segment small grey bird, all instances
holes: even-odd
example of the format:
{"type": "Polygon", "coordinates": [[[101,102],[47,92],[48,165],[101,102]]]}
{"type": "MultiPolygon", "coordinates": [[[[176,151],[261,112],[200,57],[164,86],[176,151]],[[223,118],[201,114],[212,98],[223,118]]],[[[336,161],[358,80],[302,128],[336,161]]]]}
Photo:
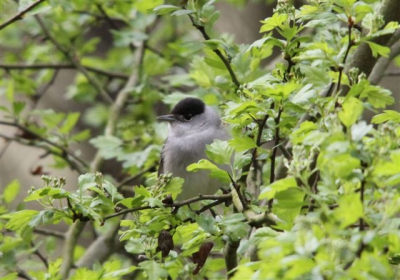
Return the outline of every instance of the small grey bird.
{"type": "Polygon", "coordinates": [[[222,125],[218,113],[212,108],[199,99],[190,97],[179,101],[168,115],[159,116],[157,119],[161,121],[167,121],[169,125],[168,137],[163,147],[159,170],[159,174],[167,173],[171,173],[176,177],[180,177],[185,180],[181,194],[178,196],[178,200],[183,200],[197,196],[200,194],[214,194],[224,184],[216,179],[209,177],[209,172],[205,170],[196,172],[190,172],[186,171],[187,166],[197,162],[201,159],[207,159],[205,152],[206,145],[212,143],[215,139],[226,140],[231,139],[228,133],[222,125]]]}

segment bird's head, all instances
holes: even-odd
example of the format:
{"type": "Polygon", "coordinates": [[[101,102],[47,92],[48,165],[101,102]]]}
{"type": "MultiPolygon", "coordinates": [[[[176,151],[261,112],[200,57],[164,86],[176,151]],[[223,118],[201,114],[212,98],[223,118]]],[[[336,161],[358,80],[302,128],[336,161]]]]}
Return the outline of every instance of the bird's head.
{"type": "Polygon", "coordinates": [[[189,135],[201,132],[205,130],[219,127],[221,122],[219,117],[216,111],[212,108],[208,106],[201,100],[196,98],[189,97],[180,101],[175,105],[170,114],[157,117],[157,120],[162,121],[167,121],[170,125],[170,134],[177,137],[182,136],[189,135]]]}

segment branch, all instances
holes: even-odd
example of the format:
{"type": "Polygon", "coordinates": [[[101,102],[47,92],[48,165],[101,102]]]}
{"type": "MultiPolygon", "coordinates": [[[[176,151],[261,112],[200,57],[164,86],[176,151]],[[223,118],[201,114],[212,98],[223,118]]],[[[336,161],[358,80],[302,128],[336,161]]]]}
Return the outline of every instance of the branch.
{"type": "MultiPolygon", "coordinates": [[[[280,139],[280,134],[279,136],[280,130],[279,126],[281,114],[283,110],[281,107],[279,107],[278,114],[276,118],[275,119],[275,140],[274,145],[270,159],[271,159],[270,176],[270,184],[272,184],[275,180],[275,168],[276,156],[279,143],[280,139]]],[[[270,199],[268,202],[268,208],[271,209],[272,207],[273,199],[270,199]]]]}
{"type": "MultiPolygon", "coordinates": [[[[361,43],[357,49],[353,54],[351,63],[346,68],[347,71],[354,67],[358,68],[362,72],[369,76],[378,58],[373,57],[370,47],[367,43],[361,43]]],[[[400,1],[396,0],[385,0],[378,14],[382,15],[384,19],[386,25],[388,22],[395,21],[400,22],[400,13],[398,12],[400,9],[400,1]]],[[[396,34],[392,36],[388,35],[378,37],[372,41],[378,44],[386,46],[390,41],[391,37],[395,36],[396,34]]]]}
{"type": "MultiPolygon", "coordinates": [[[[67,158],[69,156],[86,168],[87,164],[81,159],[64,147],[43,137],[35,132],[17,123],[13,123],[5,121],[0,121],[0,125],[12,126],[17,128],[21,130],[34,138],[44,142],[62,151],[62,152],[63,153],[59,154],[54,151],[45,149],[55,155],[56,155],[61,157],[67,161],[69,163],[73,162],[67,158]]],[[[82,170],[79,166],[74,163],[72,165],[70,164],[71,167],[79,172],[83,171],[82,170]]],[[[18,141],[20,139],[18,138],[13,138],[2,135],[1,137],[5,138],[9,140],[14,140],[18,141]]],[[[30,144],[25,144],[28,145],[30,144]]]]}
{"type": "Polygon", "coordinates": [[[63,53],[66,58],[75,66],[75,68],[85,76],[89,82],[89,83],[93,85],[105,102],[110,103],[114,102],[113,101],[106,91],[103,88],[103,87],[96,78],[91,76],[88,72],[86,68],[83,67],[77,59],[70,54],[70,52],[63,47],[50,32],[46,25],[44,24],[42,20],[39,16],[35,15],[35,17],[41,28],[46,37],[50,40],[59,51],[63,53]]]}
{"type": "Polygon", "coordinates": [[[65,234],[61,232],[47,229],[35,228],[34,227],[33,232],[43,235],[48,236],[52,236],[60,239],[64,239],[65,238],[65,234]]]}
{"type": "Polygon", "coordinates": [[[348,19],[348,43],[347,47],[342,63],[344,65],[339,65],[339,74],[338,81],[336,89],[336,93],[339,92],[341,85],[341,81],[344,68],[349,52],[354,43],[351,37],[352,33],[352,29],[354,25],[354,22],[351,16],[348,19]]]}
{"type": "MultiPolygon", "coordinates": [[[[222,61],[227,69],[231,77],[232,81],[236,86],[238,88],[240,87],[240,83],[237,78],[230,64],[230,63],[220,50],[216,49],[214,50],[213,50],[222,61]]],[[[205,40],[207,41],[211,39],[209,35],[207,34],[205,29],[204,26],[197,24],[192,16],[193,15],[188,14],[193,26],[197,28],[202,34],[205,40]]]]}
{"type": "Polygon", "coordinates": [[[240,240],[236,241],[228,241],[225,246],[224,251],[224,255],[226,268],[228,272],[228,279],[230,279],[234,274],[234,270],[237,266],[237,250],[239,246],[240,242],[240,240]]]}
{"type": "MultiPolygon", "coordinates": [[[[133,87],[136,85],[139,79],[139,68],[137,65],[132,71],[132,73],[125,85],[118,93],[116,98],[110,109],[109,117],[105,129],[104,135],[107,136],[115,135],[117,121],[133,87]]],[[[73,249],[75,248],[78,238],[84,227],[84,223],[77,221],[69,228],[63,250],[63,262],[60,271],[61,279],[67,279],[69,274],[70,268],[73,261],[73,249]]],[[[99,151],[98,151],[91,163],[90,168],[91,173],[98,171],[104,159],[103,158],[99,151]]],[[[139,64],[144,54],[143,44],[140,44],[135,51],[135,60],[139,66],[139,64]]],[[[117,224],[110,228],[108,232],[114,232],[115,228],[119,228],[119,224],[117,224]]],[[[92,252],[92,246],[95,248],[96,244],[94,241],[87,251],[88,252],[92,252]]],[[[102,248],[97,247],[98,251],[102,248]]],[[[85,255],[81,258],[86,259],[85,255]]]]}
{"type": "Polygon", "coordinates": [[[124,186],[131,182],[136,180],[143,176],[146,173],[151,171],[156,166],[152,166],[132,176],[125,179],[121,182],[118,184],[116,188],[119,190],[124,186]]]}
{"type": "Polygon", "coordinates": [[[46,0],[36,0],[38,1],[34,2],[23,10],[18,13],[8,20],[2,24],[0,26],[0,30],[4,29],[5,28],[9,25],[19,20],[22,20],[25,16],[25,14],[33,9],[40,4],[46,0]]]}
{"type": "MultiPolygon", "coordinates": [[[[393,45],[390,50],[390,53],[389,57],[383,57],[379,58],[379,59],[375,65],[368,79],[369,80],[371,84],[375,85],[379,84],[379,83],[384,76],[394,76],[395,72],[384,73],[389,66],[391,62],[396,56],[400,54],[400,41],[399,41],[393,45]]],[[[397,74],[400,74],[398,71],[397,74]]]]}
{"type": "Polygon", "coordinates": [[[103,263],[110,255],[121,247],[123,247],[123,245],[119,240],[115,238],[118,233],[119,227],[120,222],[116,222],[107,232],[103,234],[94,241],[85,252],[85,253],[79,260],[76,264],[77,267],[92,267],[94,263],[98,262],[103,263]]]}
{"type": "MultiPolygon", "coordinates": [[[[107,216],[103,218],[104,221],[119,216],[129,213],[150,209],[156,209],[164,207],[165,208],[178,208],[187,205],[189,205],[196,202],[204,200],[214,200],[222,202],[226,201],[231,198],[231,194],[227,194],[223,195],[200,195],[196,197],[186,200],[179,202],[178,202],[171,204],[165,204],[161,207],[162,206],[142,206],[134,208],[124,210],[107,216]]],[[[208,207],[206,210],[209,209],[208,207]]]]}
{"type": "MultiPolygon", "coordinates": [[[[30,70],[53,69],[76,69],[76,66],[73,64],[61,63],[57,64],[49,63],[27,64],[22,63],[18,64],[1,64],[0,62],[0,68],[7,70],[30,70]]],[[[125,74],[108,71],[101,69],[89,66],[81,65],[81,66],[91,72],[109,77],[110,78],[114,78],[126,80],[130,77],[129,76],[125,74]]]]}
{"type": "MultiPolygon", "coordinates": [[[[41,253],[38,248],[32,253],[34,254],[41,260],[47,269],[49,268],[49,265],[47,260],[41,253]]],[[[31,243],[31,247],[35,247],[34,243],[32,241],[31,243]]]]}

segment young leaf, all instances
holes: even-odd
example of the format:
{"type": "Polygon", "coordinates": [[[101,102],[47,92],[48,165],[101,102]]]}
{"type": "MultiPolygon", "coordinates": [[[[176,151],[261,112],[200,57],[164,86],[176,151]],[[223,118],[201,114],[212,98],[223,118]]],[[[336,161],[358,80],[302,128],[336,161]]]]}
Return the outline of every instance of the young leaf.
{"type": "Polygon", "coordinates": [[[343,110],[339,111],[338,116],[341,122],[347,127],[349,127],[355,123],[361,115],[363,111],[363,106],[362,102],[357,99],[353,97],[349,97],[343,104],[342,109],[343,110]]]}

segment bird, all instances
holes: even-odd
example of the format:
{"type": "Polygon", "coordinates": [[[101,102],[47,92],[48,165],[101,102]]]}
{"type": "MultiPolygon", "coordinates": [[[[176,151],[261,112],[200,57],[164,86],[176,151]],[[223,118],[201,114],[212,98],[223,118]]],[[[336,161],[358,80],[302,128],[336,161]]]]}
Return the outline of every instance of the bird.
{"type": "MultiPolygon", "coordinates": [[[[158,174],[172,173],[173,176],[183,178],[184,182],[182,188],[182,192],[178,195],[177,200],[180,201],[195,197],[201,194],[203,195],[214,194],[219,188],[225,185],[214,178],[210,178],[208,170],[203,170],[196,172],[188,172],[186,169],[189,164],[196,163],[202,159],[207,159],[205,151],[207,145],[212,143],[217,139],[225,141],[231,138],[227,130],[223,125],[219,115],[216,110],[206,104],[200,99],[192,97],[187,97],[177,103],[169,114],[156,117],[160,121],[165,121],[169,123],[168,135],[162,149],[159,169],[158,174]]],[[[228,170],[228,166],[222,166],[221,169],[228,170]]]]}

